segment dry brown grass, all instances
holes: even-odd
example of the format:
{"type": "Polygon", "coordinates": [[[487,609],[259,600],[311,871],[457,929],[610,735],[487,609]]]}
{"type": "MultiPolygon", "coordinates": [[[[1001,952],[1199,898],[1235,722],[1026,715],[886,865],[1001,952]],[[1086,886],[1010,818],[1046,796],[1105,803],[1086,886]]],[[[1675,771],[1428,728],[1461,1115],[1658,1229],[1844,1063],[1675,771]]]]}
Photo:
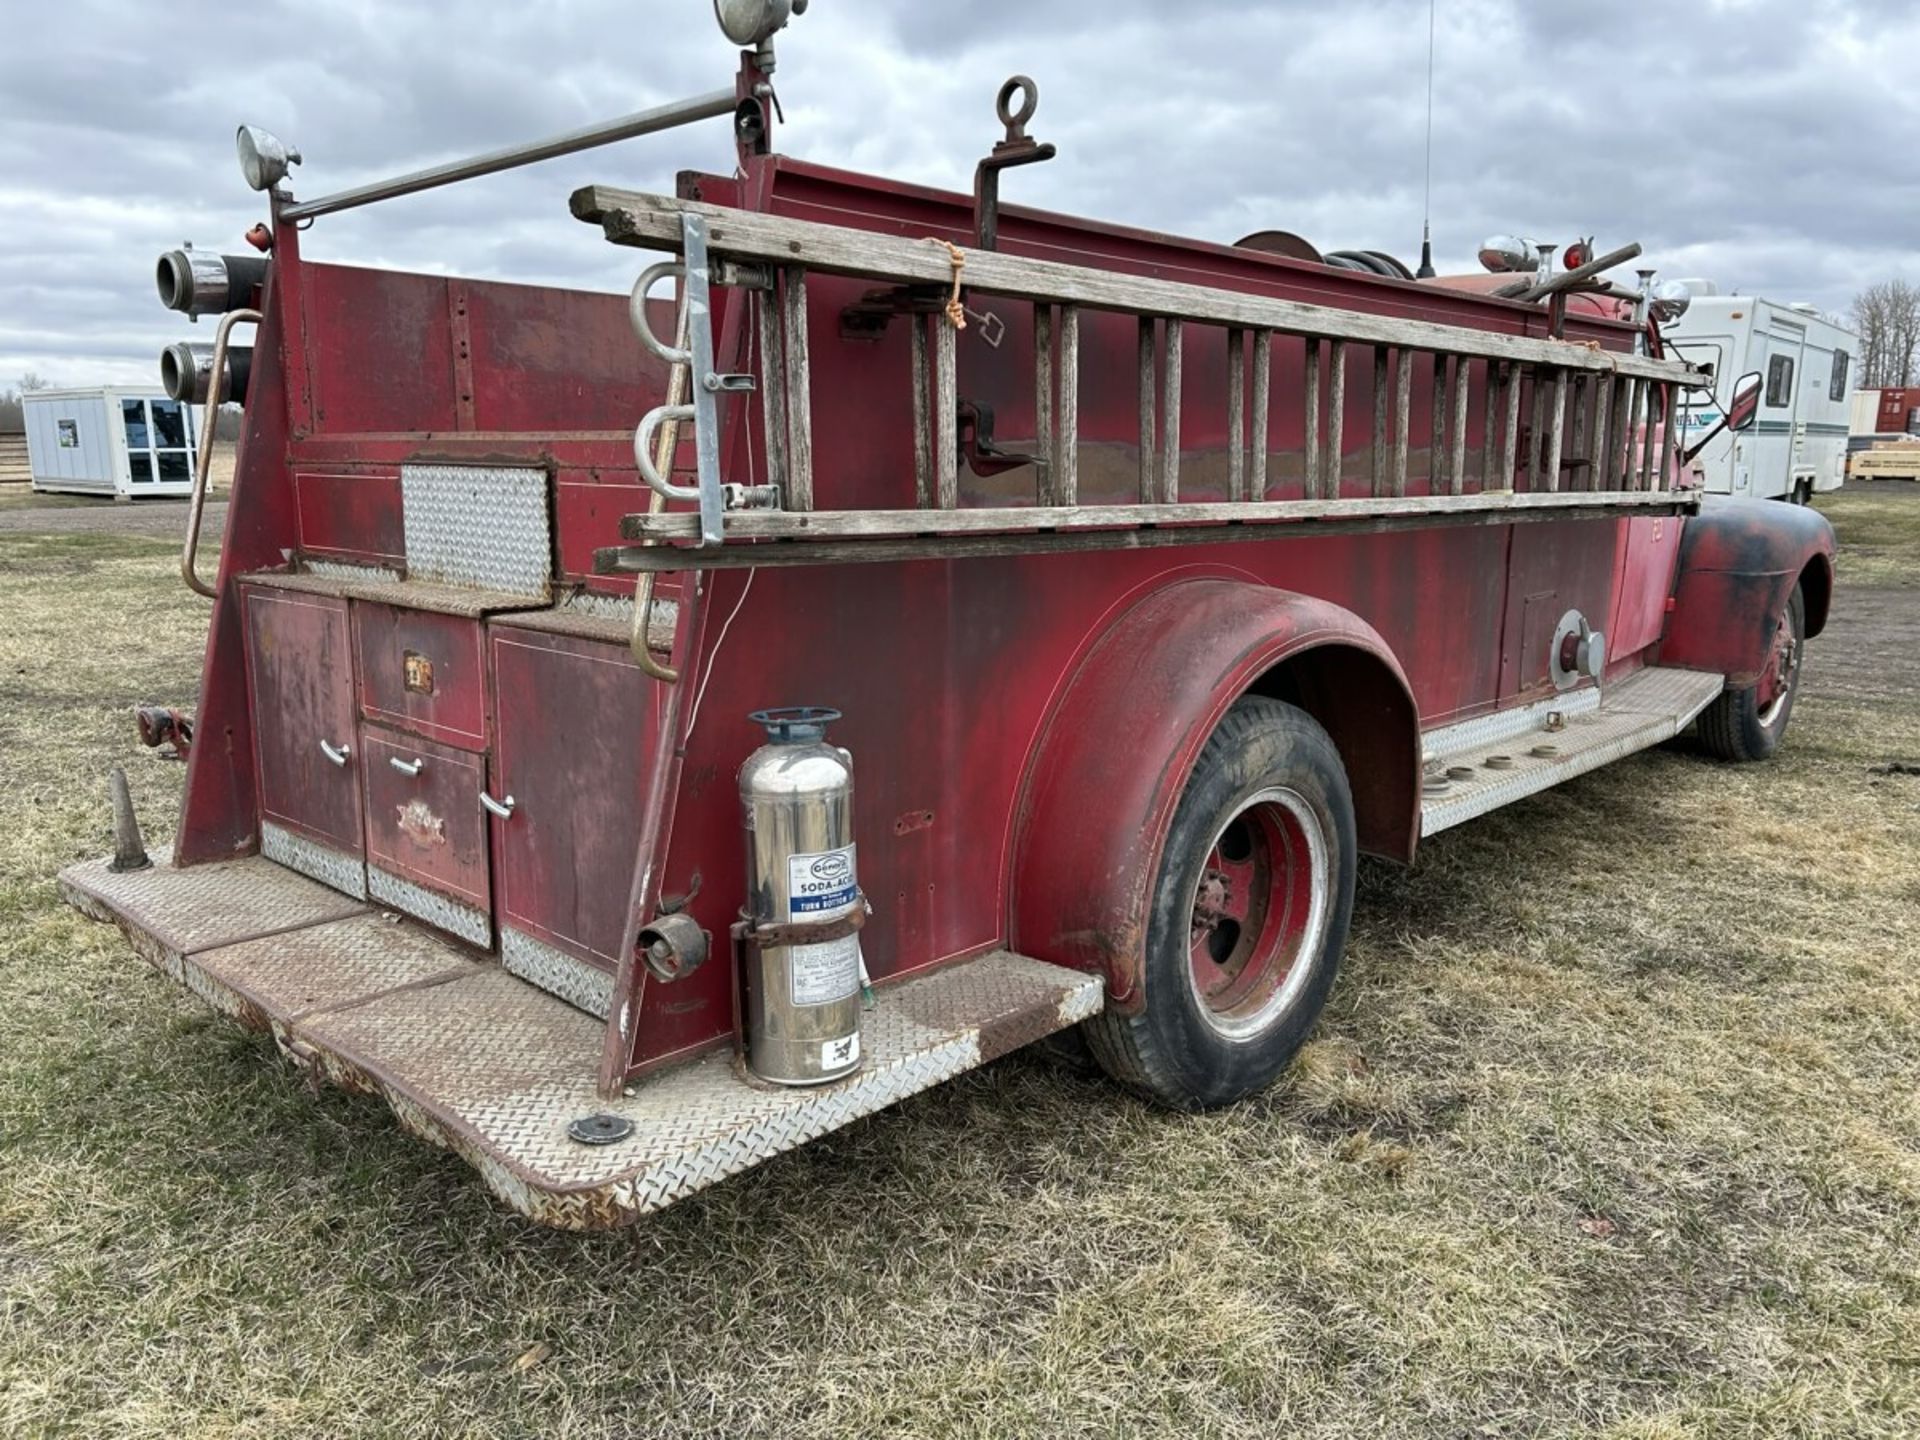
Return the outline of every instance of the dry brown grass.
{"type": "MultiPolygon", "coordinates": [[[[1287,1081],[1253,1103],[1198,1119],[1150,1111],[1100,1082],[1019,1055],[773,1162],[621,1235],[575,1238],[533,1230],[492,1204],[460,1163],[402,1135],[381,1106],[301,1086],[268,1045],[233,1030],[133,959],[116,933],[58,905],[51,872],[107,844],[100,773],[133,749],[123,706],[137,698],[190,701],[204,611],[174,581],[166,544],[79,536],[0,540],[0,1165],[0,1433],[12,1435],[1216,1435],[1891,1436],[1915,1434],[1920,1380],[1920,778],[1871,774],[1882,759],[1920,754],[1911,662],[1880,688],[1829,699],[1817,643],[1787,750],[1765,767],[1715,766],[1677,747],[1646,754],[1437,839],[1411,872],[1367,867],[1346,971],[1326,1020],[1287,1081]]],[[[151,835],[167,831],[180,771],[135,753],[129,764],[151,835]]]]}

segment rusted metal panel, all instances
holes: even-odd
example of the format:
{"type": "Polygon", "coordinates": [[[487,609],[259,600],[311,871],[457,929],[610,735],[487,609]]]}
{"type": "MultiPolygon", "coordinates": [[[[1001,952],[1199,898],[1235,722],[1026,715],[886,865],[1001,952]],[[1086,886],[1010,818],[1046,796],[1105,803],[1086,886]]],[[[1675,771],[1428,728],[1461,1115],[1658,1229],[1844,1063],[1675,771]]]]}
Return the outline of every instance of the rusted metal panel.
{"type": "Polygon", "coordinates": [[[443,277],[309,263],[301,296],[305,348],[308,352],[314,428],[321,432],[377,432],[455,430],[457,426],[453,339],[449,323],[448,280],[443,277]]]}
{"type": "MultiPolygon", "coordinates": [[[[1010,924],[1015,945],[1062,964],[1106,974],[1113,1004],[1136,1005],[1148,919],[1147,909],[1164,837],[1194,758],[1229,705],[1277,665],[1322,648],[1346,651],[1384,676],[1384,685],[1364,687],[1373,729],[1363,738],[1347,725],[1347,740],[1365,745],[1365,764],[1348,763],[1363,846],[1410,858],[1418,826],[1419,725],[1413,699],[1385,641],[1350,613],[1309,598],[1224,579],[1194,579],[1162,586],[1112,624],[1077,668],[1033,753],[1016,815],[1010,924]],[[1117,763],[1121,746],[1140,763],[1117,763]],[[1124,741],[1115,729],[1125,715],[1124,741]]],[[[1364,693],[1359,670],[1331,690],[1336,701],[1364,693]]]]}
{"type": "Polygon", "coordinates": [[[480,623],[471,619],[358,601],[353,609],[361,713],[368,719],[466,749],[482,750],[487,747],[489,701],[480,623]]]}
{"type": "MultiPolygon", "coordinates": [[[[369,865],[482,914],[490,911],[489,852],[487,829],[479,798],[487,783],[486,758],[367,722],[359,729],[365,762],[366,850],[369,865]]],[[[408,904],[411,913],[420,913],[424,905],[408,904]]]]}
{"type": "Polygon", "coordinates": [[[245,585],[250,691],[256,720],[260,815],[354,858],[362,855],[361,800],[365,762],[356,742],[353,656],[347,602],[245,585]]]}
{"type": "Polygon", "coordinates": [[[348,471],[343,469],[295,469],[293,480],[298,518],[298,550],[305,556],[387,567],[397,567],[405,558],[398,468],[387,466],[348,471]]]}
{"type": "MultiPolygon", "coordinates": [[[[657,742],[657,711],[662,688],[644,676],[624,646],[537,631],[504,620],[489,626],[489,653],[498,694],[497,789],[516,800],[512,819],[494,821],[496,906],[499,922],[611,974],[617,966],[634,857],[640,834],[645,766],[657,742]]],[[[677,983],[658,1025],[645,1036],[645,1057],[677,1051],[728,1032],[732,1017],[724,964],[715,964],[677,983]]],[[[736,813],[729,775],[704,775],[687,801],[736,813]]],[[[684,880],[734,903],[734,877],[705,862],[684,880]]]]}
{"type": "Polygon", "coordinates": [[[1793,588],[1806,573],[1817,577],[1807,619],[1809,636],[1822,628],[1835,544],[1830,524],[1816,510],[1769,501],[1710,496],[1682,532],[1673,607],[1659,650],[1659,664],[1724,673],[1733,688],[1754,683],[1769,656],[1779,620],[1793,588]]]}

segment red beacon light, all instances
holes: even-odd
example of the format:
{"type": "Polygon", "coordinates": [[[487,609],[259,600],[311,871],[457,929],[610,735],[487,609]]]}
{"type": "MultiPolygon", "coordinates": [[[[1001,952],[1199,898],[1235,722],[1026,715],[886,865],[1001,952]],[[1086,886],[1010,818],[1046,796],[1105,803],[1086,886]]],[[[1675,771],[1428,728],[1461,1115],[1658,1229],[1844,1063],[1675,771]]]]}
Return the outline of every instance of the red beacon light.
{"type": "Polygon", "coordinates": [[[1562,254],[1563,267],[1568,270],[1576,269],[1588,263],[1593,258],[1591,241],[1576,241],[1566,246],[1562,254]]]}

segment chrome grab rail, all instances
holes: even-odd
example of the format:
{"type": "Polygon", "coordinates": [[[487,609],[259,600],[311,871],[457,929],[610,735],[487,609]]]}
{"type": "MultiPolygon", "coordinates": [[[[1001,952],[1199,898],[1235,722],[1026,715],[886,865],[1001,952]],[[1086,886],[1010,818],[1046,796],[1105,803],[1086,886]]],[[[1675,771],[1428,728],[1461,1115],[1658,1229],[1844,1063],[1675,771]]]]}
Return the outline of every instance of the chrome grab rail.
{"type": "MultiPolygon", "coordinates": [[[[224,313],[217,329],[212,354],[208,397],[203,406],[202,424],[181,563],[181,575],[189,589],[209,599],[217,598],[217,589],[199,578],[197,571],[197,554],[217,416],[227,388],[226,355],[232,327],[237,323],[259,323],[263,317],[259,310],[240,309],[224,313]]],[[[344,764],[344,758],[334,763],[344,764]]]]}

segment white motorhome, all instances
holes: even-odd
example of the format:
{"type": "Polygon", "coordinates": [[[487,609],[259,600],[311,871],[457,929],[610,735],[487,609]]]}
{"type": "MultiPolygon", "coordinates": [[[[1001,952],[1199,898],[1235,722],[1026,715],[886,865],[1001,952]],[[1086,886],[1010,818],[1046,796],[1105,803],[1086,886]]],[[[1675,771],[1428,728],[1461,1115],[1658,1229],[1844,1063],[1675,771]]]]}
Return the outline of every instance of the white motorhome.
{"type": "Polygon", "coordinates": [[[1714,431],[1740,377],[1757,373],[1762,387],[1757,423],[1742,432],[1722,431],[1707,441],[1695,460],[1709,493],[1791,499],[1803,504],[1814,492],[1837,489],[1844,482],[1850,423],[1850,402],[1859,346],[1856,336],[1806,304],[1784,304],[1745,295],[1720,296],[1710,281],[1684,281],[1693,297],[1684,314],[1662,326],[1664,334],[1685,359],[1714,366],[1714,390],[1693,393],[1683,415],[1683,434],[1694,444],[1714,431]]]}
{"type": "Polygon", "coordinates": [[[34,491],[108,495],[121,499],[185,495],[191,491],[196,443],[194,407],[169,398],[162,390],[143,387],[96,387],[29,392],[22,399],[34,491]]]}

